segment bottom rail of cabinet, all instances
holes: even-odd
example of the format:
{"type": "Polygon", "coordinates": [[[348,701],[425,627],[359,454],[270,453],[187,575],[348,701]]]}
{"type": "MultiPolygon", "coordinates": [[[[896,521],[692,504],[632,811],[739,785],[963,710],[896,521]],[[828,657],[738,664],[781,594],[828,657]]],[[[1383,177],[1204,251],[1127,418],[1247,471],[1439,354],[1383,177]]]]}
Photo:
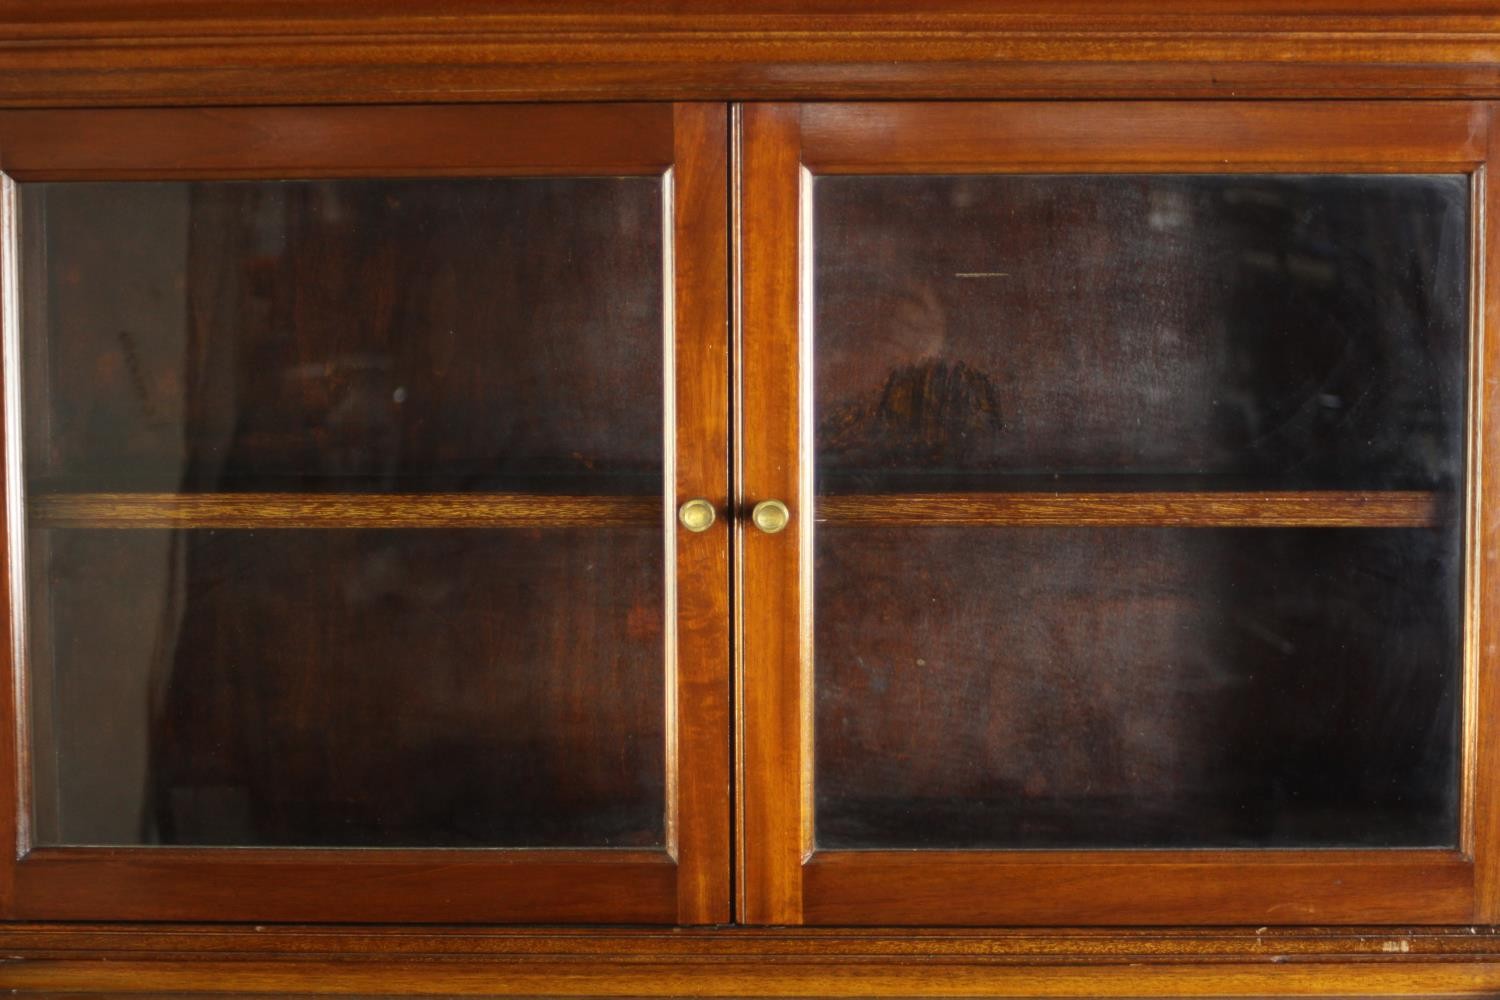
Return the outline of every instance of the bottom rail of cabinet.
{"type": "Polygon", "coordinates": [[[22,997],[273,995],[277,996],[778,997],[1458,997],[1500,997],[1500,928],[1262,928],[1170,930],[815,930],[760,928],[625,929],[100,925],[0,924],[0,988],[22,997]]]}

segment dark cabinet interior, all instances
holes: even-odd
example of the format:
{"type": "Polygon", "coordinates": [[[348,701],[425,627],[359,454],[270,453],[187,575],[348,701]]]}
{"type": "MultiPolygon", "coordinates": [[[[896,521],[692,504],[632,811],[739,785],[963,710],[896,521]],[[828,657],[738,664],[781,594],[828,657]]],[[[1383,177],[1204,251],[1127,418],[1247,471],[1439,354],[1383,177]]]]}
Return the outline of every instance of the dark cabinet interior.
{"type": "Polygon", "coordinates": [[[621,526],[607,529],[114,530],[55,529],[33,549],[46,553],[48,635],[33,635],[33,649],[51,651],[52,669],[38,756],[38,845],[147,844],[319,847],[652,847],[664,844],[663,627],[659,529],[621,526]],[[543,600],[565,608],[554,622],[526,612],[543,600]]]}
{"type": "Polygon", "coordinates": [[[1454,490],[1462,485],[1469,284],[1470,189],[1467,175],[1076,175],[822,176],[812,184],[818,472],[821,492],[874,492],[919,483],[922,489],[1193,489],[1454,490]]]}
{"type": "Polygon", "coordinates": [[[1091,527],[829,527],[820,528],[817,553],[817,843],[830,848],[1208,848],[1455,847],[1459,800],[1460,558],[1452,533],[1429,528],[1322,529],[1091,527]]]}
{"type": "Polygon", "coordinates": [[[40,489],[202,492],[378,492],[501,491],[654,495],[662,473],[663,194],[658,177],[557,177],[158,182],[64,182],[19,185],[23,228],[37,228],[36,253],[21,265],[46,285],[24,303],[30,404],[28,473],[40,489]]]}

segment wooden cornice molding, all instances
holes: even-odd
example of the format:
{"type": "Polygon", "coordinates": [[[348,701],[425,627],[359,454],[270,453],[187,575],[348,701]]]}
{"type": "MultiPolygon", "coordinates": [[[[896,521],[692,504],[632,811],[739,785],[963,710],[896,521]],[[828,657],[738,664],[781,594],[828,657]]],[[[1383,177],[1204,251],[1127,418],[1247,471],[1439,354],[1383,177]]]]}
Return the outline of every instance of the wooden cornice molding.
{"type": "Polygon", "coordinates": [[[0,0],[0,106],[34,106],[532,100],[1100,97],[1500,97],[1500,2],[1463,0],[1433,3],[1345,0],[1060,0],[932,0],[675,0],[606,3],[601,0],[426,0],[317,0],[252,3],[212,0],[0,0]]]}

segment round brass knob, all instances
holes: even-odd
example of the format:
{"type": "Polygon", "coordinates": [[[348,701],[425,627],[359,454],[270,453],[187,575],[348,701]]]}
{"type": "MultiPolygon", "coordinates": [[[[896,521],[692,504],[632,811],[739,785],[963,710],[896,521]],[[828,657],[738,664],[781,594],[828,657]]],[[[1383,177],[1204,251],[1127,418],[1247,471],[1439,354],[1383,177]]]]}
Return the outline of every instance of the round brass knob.
{"type": "Polygon", "coordinates": [[[761,531],[768,534],[775,534],[786,528],[790,521],[790,513],[786,505],[778,500],[767,500],[756,504],[752,510],[751,517],[752,523],[761,531]]]}
{"type": "Polygon", "coordinates": [[[716,520],[716,512],[712,503],[705,499],[697,498],[686,501],[681,506],[678,513],[679,520],[683,527],[692,532],[699,533],[708,530],[716,520]]]}

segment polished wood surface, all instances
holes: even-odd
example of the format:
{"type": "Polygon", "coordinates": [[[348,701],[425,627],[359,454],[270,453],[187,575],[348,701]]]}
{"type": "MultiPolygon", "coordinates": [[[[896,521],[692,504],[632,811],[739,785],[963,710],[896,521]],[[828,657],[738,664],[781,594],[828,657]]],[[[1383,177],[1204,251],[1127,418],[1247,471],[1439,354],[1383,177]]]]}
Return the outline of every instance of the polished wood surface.
{"type": "Polygon", "coordinates": [[[676,512],[681,502],[694,497],[708,498],[721,515],[728,514],[730,433],[729,328],[729,125],[727,108],[695,103],[675,108],[672,216],[675,267],[670,386],[666,426],[675,439],[666,510],[677,568],[667,607],[676,627],[670,678],[673,686],[669,784],[676,790],[669,832],[679,865],[677,923],[688,924],[726,923],[732,919],[732,722],[730,574],[731,523],[722,515],[706,532],[677,531],[676,512]]]}
{"type": "Polygon", "coordinates": [[[798,923],[802,905],[799,863],[811,844],[804,800],[811,787],[807,761],[811,728],[802,665],[810,652],[811,488],[804,428],[799,279],[799,209],[802,202],[798,164],[799,109],[789,105],[750,104],[739,109],[737,123],[735,336],[737,361],[735,461],[738,511],[736,600],[738,744],[738,920],[751,924],[798,923]],[[790,507],[791,524],[772,536],[750,527],[748,513],[757,502],[777,498],[790,507]]]}
{"type": "Polygon", "coordinates": [[[1321,961],[1399,962],[1406,958],[1490,963],[1500,958],[1500,928],[1468,925],[1448,927],[1423,925],[1184,927],[1129,929],[1102,927],[892,928],[787,928],[765,927],[657,928],[323,925],[302,924],[34,922],[13,921],[0,924],[0,943],[7,956],[23,961],[57,958],[120,960],[157,953],[195,960],[235,955],[254,960],[301,955],[317,960],[353,955],[449,959],[575,958],[583,962],[629,961],[650,955],[666,961],[727,960],[758,955],[766,958],[824,960],[843,964],[911,959],[932,963],[984,962],[997,965],[1041,961],[1087,965],[1155,962],[1169,966],[1208,959],[1274,966],[1321,961]]]}
{"type": "Polygon", "coordinates": [[[366,849],[352,856],[347,850],[237,848],[221,852],[198,849],[37,848],[16,866],[16,902],[9,919],[62,920],[92,919],[107,907],[113,920],[155,920],[165,913],[210,913],[220,920],[250,922],[274,913],[278,920],[308,922],[362,922],[378,911],[385,921],[401,923],[594,923],[603,912],[624,923],[664,924],[677,922],[677,863],[666,851],[471,851],[366,849]]]}
{"type": "Polygon", "coordinates": [[[93,528],[186,529],[539,527],[578,528],[653,524],[661,518],[661,500],[650,496],[470,493],[414,494],[164,493],[58,493],[31,496],[28,507],[32,525],[43,528],[93,528]]]}
{"type": "Polygon", "coordinates": [[[931,524],[1067,526],[1072,525],[1242,527],[1430,527],[1441,523],[1442,498],[1432,491],[1192,492],[1158,492],[1000,493],[978,492],[888,495],[876,494],[819,495],[815,515],[817,523],[915,525],[931,524]]]}
{"type": "Polygon", "coordinates": [[[1249,172],[1259,168],[1321,172],[1419,172],[1471,167],[1486,159],[1484,105],[1473,102],[1187,102],[1102,102],[808,103],[804,108],[804,161],[815,173],[902,174],[988,172],[1249,172]]]}
{"type": "MultiPolygon", "coordinates": [[[[1469,711],[1467,728],[1472,737],[1466,747],[1472,763],[1466,774],[1472,836],[1469,847],[1476,855],[1476,920],[1500,924],[1500,828],[1500,784],[1486,777],[1500,770],[1500,681],[1494,660],[1500,648],[1500,547],[1493,543],[1500,534],[1500,432],[1494,417],[1500,410],[1500,389],[1492,375],[1500,369],[1500,283],[1490,276],[1475,310],[1476,328],[1481,331],[1473,356],[1476,369],[1489,375],[1472,385],[1474,419],[1470,426],[1474,465],[1467,513],[1470,536],[1468,559],[1472,574],[1468,581],[1471,616],[1467,624],[1471,651],[1465,695],[1469,711]]],[[[1487,276],[1500,275],[1500,240],[1493,229],[1500,221],[1500,186],[1487,177],[1482,204],[1486,237],[1479,265],[1487,276]]],[[[1492,162],[1500,162],[1500,106],[1488,105],[1490,115],[1489,148],[1492,162]]]]}
{"type": "Polygon", "coordinates": [[[576,175],[583,164],[595,175],[658,175],[673,162],[671,105],[516,105],[475,107],[362,107],[70,110],[44,112],[0,110],[0,169],[17,180],[245,178],[576,175]]]}
{"type": "Polygon", "coordinates": [[[6,957],[0,964],[0,983],[24,996],[306,994],[360,995],[819,997],[933,996],[1056,997],[1334,997],[1491,996],[1500,986],[1500,949],[1493,928],[1368,927],[1353,929],[1251,927],[1184,930],[966,929],[790,930],[748,928],[668,931],[627,930],[350,928],[296,926],[10,925],[0,929],[6,957]]]}
{"type": "Polygon", "coordinates": [[[46,4],[9,0],[0,10],[0,101],[11,105],[316,103],[385,101],[826,99],[830,98],[1181,97],[1495,97],[1500,90],[1495,64],[1498,12],[1488,0],[1454,0],[1428,6],[1385,0],[1234,0],[1100,3],[1095,0],[857,0],[654,3],[429,0],[418,6],[381,0],[264,3],[56,0],[46,4]]]}
{"type": "Polygon", "coordinates": [[[998,997],[1025,1000],[1113,997],[1155,1000],[1232,996],[1249,1000],[1269,1000],[1274,997],[1310,997],[1367,1000],[1377,997],[1492,997],[1500,981],[1488,963],[1415,959],[1373,965],[1367,962],[1299,963],[1280,967],[1229,961],[1165,968],[1153,963],[1082,968],[1075,965],[924,962],[917,960],[844,963],[817,958],[779,961],[755,955],[735,961],[680,962],[643,960],[604,964],[553,961],[488,963],[462,959],[428,967],[409,961],[292,960],[188,963],[145,960],[101,963],[49,959],[17,969],[15,996],[32,1000],[68,1000],[101,994],[136,1000],[165,996],[221,997],[257,994],[292,998],[339,995],[375,1000],[395,995],[559,997],[832,997],[998,997]]]}
{"type": "Polygon", "coordinates": [[[930,961],[1009,963],[1040,960],[1088,965],[1155,961],[1169,965],[1211,958],[1269,965],[1314,961],[1400,962],[1403,955],[1422,959],[1485,962],[1500,958],[1500,928],[1468,925],[1448,927],[1424,925],[1185,927],[1126,929],[1105,927],[851,928],[704,927],[693,928],[316,925],[303,924],[34,922],[13,921],[0,924],[0,941],[7,955],[27,961],[49,957],[124,959],[157,953],[189,959],[236,955],[258,960],[300,954],[315,960],[358,954],[373,958],[392,954],[423,958],[573,958],[593,962],[634,959],[651,954],[666,960],[722,960],[754,955],[854,962],[909,958],[930,961]]]}
{"type": "Polygon", "coordinates": [[[1356,923],[1373,919],[1396,923],[1408,915],[1436,924],[1465,922],[1474,907],[1472,864],[1455,852],[1230,851],[1220,852],[1064,852],[977,856],[972,852],[818,852],[805,865],[805,921],[833,926],[865,924],[870,914],[879,912],[891,924],[937,926],[1117,924],[1125,913],[1136,924],[1176,925],[1189,921],[1225,925],[1356,923]]]}

